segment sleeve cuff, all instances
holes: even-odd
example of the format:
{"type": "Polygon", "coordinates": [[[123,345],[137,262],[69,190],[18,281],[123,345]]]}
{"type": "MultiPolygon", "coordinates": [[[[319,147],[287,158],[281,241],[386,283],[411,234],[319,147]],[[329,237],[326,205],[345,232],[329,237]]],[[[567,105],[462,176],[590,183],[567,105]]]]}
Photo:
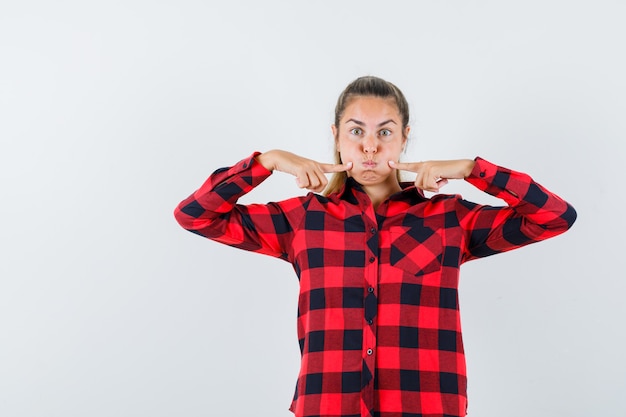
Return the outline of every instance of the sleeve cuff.
{"type": "Polygon", "coordinates": [[[234,165],[232,169],[234,173],[242,174],[251,176],[254,178],[266,178],[270,176],[273,172],[266,168],[256,160],[256,157],[261,154],[261,152],[255,151],[254,153],[240,161],[235,165],[234,165]]]}
{"type": "Polygon", "coordinates": [[[479,189],[505,201],[510,205],[517,204],[520,200],[520,196],[525,195],[530,179],[523,175],[528,181],[519,181],[518,176],[522,174],[506,169],[477,156],[474,160],[476,163],[471,173],[465,180],[479,189]]]}
{"type": "Polygon", "coordinates": [[[472,171],[466,180],[481,180],[487,183],[491,183],[495,177],[498,170],[498,167],[482,158],[477,156],[474,160],[476,162],[472,171]]]}

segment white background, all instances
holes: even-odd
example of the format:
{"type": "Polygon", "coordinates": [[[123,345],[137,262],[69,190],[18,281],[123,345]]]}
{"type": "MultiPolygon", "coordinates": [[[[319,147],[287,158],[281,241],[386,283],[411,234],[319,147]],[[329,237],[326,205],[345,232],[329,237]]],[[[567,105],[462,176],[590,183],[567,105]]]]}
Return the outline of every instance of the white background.
{"type": "MultiPolygon", "coordinates": [[[[173,220],[172,209],[218,167],[232,164],[254,151],[281,148],[324,161],[331,161],[333,108],[339,92],[358,75],[378,75],[399,85],[411,103],[413,132],[405,161],[479,156],[528,174],[575,205],[580,217],[571,232],[530,247],[467,264],[462,268],[461,305],[469,370],[469,415],[483,417],[626,416],[623,393],[626,388],[624,273],[624,169],[626,122],[625,2],[619,1],[251,1],[4,1],[0,3],[0,415],[4,417],[41,416],[287,416],[299,364],[296,325],[297,280],[288,263],[219,245],[184,231],[173,220]]],[[[301,193],[289,176],[277,173],[245,199],[264,203],[301,193]]],[[[445,189],[478,202],[492,202],[467,184],[456,182],[445,189]]]]}

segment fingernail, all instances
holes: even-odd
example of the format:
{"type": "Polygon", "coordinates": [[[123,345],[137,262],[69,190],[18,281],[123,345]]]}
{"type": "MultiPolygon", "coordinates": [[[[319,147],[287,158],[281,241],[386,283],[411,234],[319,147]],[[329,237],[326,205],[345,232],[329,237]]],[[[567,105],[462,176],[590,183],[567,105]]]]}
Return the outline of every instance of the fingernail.
{"type": "Polygon", "coordinates": [[[388,161],[389,164],[393,166],[394,164],[395,166],[395,162],[392,160],[388,161]]]}

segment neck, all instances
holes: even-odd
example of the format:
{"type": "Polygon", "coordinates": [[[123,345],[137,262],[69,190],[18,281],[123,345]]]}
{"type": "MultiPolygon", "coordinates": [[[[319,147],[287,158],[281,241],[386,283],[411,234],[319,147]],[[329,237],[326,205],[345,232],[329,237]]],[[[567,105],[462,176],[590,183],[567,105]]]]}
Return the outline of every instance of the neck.
{"type": "Polygon", "coordinates": [[[401,191],[400,185],[395,177],[390,177],[390,181],[384,183],[373,185],[363,185],[362,187],[372,202],[375,209],[384,201],[397,192],[401,191]]]}

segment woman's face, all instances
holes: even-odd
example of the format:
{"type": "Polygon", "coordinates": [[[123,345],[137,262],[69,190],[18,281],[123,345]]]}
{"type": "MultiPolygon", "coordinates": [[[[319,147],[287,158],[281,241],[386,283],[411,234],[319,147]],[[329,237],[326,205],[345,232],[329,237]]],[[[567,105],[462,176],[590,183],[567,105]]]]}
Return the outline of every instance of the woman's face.
{"type": "Polygon", "coordinates": [[[404,148],[410,127],[402,128],[402,119],[394,99],[368,96],[354,97],[346,107],[338,126],[332,125],[333,134],[336,139],[337,150],[340,154],[342,163],[353,162],[353,168],[348,172],[356,181],[363,185],[375,185],[396,180],[394,171],[387,163],[391,160],[398,162],[400,155],[404,148]]]}

